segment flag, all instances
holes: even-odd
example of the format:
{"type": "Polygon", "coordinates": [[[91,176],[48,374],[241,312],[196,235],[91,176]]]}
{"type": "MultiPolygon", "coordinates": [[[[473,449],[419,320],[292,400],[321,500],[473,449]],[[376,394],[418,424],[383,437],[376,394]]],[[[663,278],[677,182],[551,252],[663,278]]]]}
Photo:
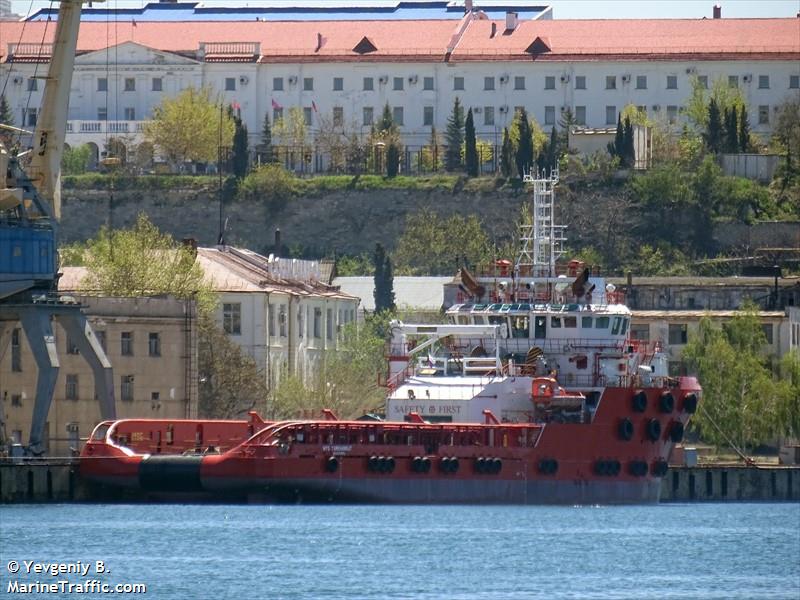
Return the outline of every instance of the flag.
{"type": "Polygon", "coordinates": [[[317,106],[316,105],[314,101],[312,101],[312,108],[314,112],[318,112],[317,106]]]}
{"type": "Polygon", "coordinates": [[[236,111],[240,110],[241,108],[240,104],[238,102],[234,101],[231,104],[231,108],[236,111]]]}
{"type": "Polygon", "coordinates": [[[271,102],[272,104],[272,108],[278,110],[282,109],[283,107],[274,99],[273,98],[271,102]]]}

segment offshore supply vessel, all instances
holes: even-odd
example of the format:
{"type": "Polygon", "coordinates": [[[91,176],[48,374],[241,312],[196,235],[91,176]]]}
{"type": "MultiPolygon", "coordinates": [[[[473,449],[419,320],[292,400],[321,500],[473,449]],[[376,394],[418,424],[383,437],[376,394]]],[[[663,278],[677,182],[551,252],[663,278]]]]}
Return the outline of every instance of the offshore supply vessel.
{"type": "Polygon", "coordinates": [[[132,490],[154,498],[204,497],[227,500],[309,502],[450,503],[545,503],[577,504],[657,502],[672,446],[681,440],[690,415],[695,412],[702,389],[694,377],[668,377],[666,358],[657,342],[640,342],[629,337],[631,314],[621,293],[581,262],[558,263],[563,254],[564,228],[554,223],[556,172],[525,178],[534,189],[529,221],[521,226],[520,252],[515,261],[499,260],[475,274],[462,267],[451,289],[455,297],[443,324],[415,325],[392,321],[388,352],[386,419],[341,420],[327,410],[323,418],[267,422],[251,412],[249,419],[236,421],[132,419],[100,422],[81,452],[81,477],[100,485],[132,490]]]}

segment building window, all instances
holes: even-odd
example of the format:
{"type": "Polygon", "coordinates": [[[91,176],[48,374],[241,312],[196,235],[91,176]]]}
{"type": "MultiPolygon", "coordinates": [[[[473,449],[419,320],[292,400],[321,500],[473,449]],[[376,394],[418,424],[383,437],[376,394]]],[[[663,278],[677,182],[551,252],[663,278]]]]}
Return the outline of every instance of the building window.
{"type": "Polygon", "coordinates": [[[78,347],[73,338],[68,334],[66,337],[66,353],[73,355],[78,355],[79,351],[78,347]]]}
{"type": "Polygon", "coordinates": [[[544,89],[547,90],[551,90],[555,89],[555,76],[546,76],[545,79],[545,85],[544,89]]]}
{"type": "Polygon", "coordinates": [[[341,77],[334,77],[333,80],[333,91],[343,91],[343,78],[341,77]]]}
{"type": "Polygon", "coordinates": [[[702,75],[697,77],[697,79],[699,86],[703,89],[708,89],[708,76],[702,75]]]}
{"type": "Polygon", "coordinates": [[[223,303],[223,330],[227,333],[233,335],[241,335],[241,303],[223,303]]]}
{"type": "Polygon", "coordinates": [[[21,342],[20,329],[16,328],[12,331],[11,342],[11,368],[12,372],[22,372],[21,349],[21,342]]]}
{"type": "Polygon", "coordinates": [[[272,87],[273,91],[283,91],[284,89],[284,81],[282,77],[274,77],[272,83],[272,87]]]}
{"type": "Polygon", "coordinates": [[[342,127],[344,120],[343,107],[334,107],[332,112],[333,118],[333,127],[342,127]]]}
{"type": "Polygon", "coordinates": [[[38,115],[36,108],[29,108],[27,109],[23,109],[23,122],[27,122],[28,127],[35,127],[37,123],[37,119],[38,115]]]}
{"type": "Polygon", "coordinates": [[[95,331],[95,335],[103,351],[103,352],[107,352],[107,340],[106,331],[102,330],[97,330],[99,331],[95,331]]]}
{"type": "Polygon", "coordinates": [[[586,77],[584,76],[576,76],[575,79],[575,89],[585,90],[586,88],[586,77]]]}
{"type": "Polygon", "coordinates": [[[790,75],[789,86],[790,89],[799,89],[800,87],[800,75],[790,75]]]}
{"type": "Polygon", "coordinates": [[[362,107],[362,125],[369,126],[373,124],[374,120],[374,111],[373,107],[362,107]]]}
{"type": "Polygon", "coordinates": [[[275,309],[274,305],[270,304],[268,306],[268,334],[271,338],[275,336],[275,309]]]}
{"type": "Polygon", "coordinates": [[[453,89],[456,91],[462,91],[465,89],[464,78],[463,76],[457,76],[455,77],[454,78],[454,82],[453,89]]]}
{"type": "Polygon", "coordinates": [[[226,79],[225,77],[224,87],[225,91],[235,91],[236,89],[236,78],[234,77],[227,77],[226,79]]]}
{"type": "Polygon", "coordinates": [[[636,89],[647,89],[647,76],[645,75],[637,75],[636,78],[636,89]]]}
{"type": "Polygon", "coordinates": [[[67,374],[66,377],[65,396],[66,400],[78,401],[78,374],[67,374]]]}
{"type": "Polygon", "coordinates": [[[126,331],[121,333],[121,356],[134,356],[134,339],[133,332],[126,331]]]}
{"type": "Polygon", "coordinates": [[[21,407],[22,405],[22,395],[20,394],[12,394],[11,397],[11,406],[14,407],[21,407]]]}
{"type": "Polygon", "coordinates": [[[280,337],[284,338],[287,337],[287,313],[285,304],[281,304],[279,310],[278,318],[279,322],[279,327],[280,337]]]}
{"type": "Polygon", "coordinates": [[[303,80],[303,91],[313,91],[314,89],[314,82],[313,78],[309,77],[305,77],[303,80]]]}
{"type": "Polygon", "coordinates": [[[31,92],[32,91],[37,91],[38,89],[38,80],[34,78],[28,78],[27,83],[27,91],[31,92]]]}
{"type": "Polygon", "coordinates": [[[667,108],[667,119],[670,124],[675,124],[677,120],[678,112],[678,107],[670,104],[667,108]]]}
{"type": "Polygon", "coordinates": [[[132,121],[136,120],[135,109],[134,107],[126,107],[124,110],[125,120],[132,121]]]}
{"type": "Polygon", "coordinates": [[[393,90],[398,91],[402,91],[404,88],[404,78],[402,77],[394,77],[393,80],[393,90]]]}
{"type": "Polygon", "coordinates": [[[394,107],[392,111],[393,121],[396,125],[400,126],[404,126],[404,111],[403,107],[394,107]]]}
{"type": "Polygon", "coordinates": [[[631,324],[630,333],[629,335],[631,340],[646,341],[650,341],[650,329],[648,324],[631,324]]]}
{"type": "Polygon", "coordinates": [[[617,88],[616,81],[616,76],[606,76],[606,84],[605,89],[609,90],[613,90],[617,88]]]}
{"type": "Polygon", "coordinates": [[[769,105],[759,105],[758,110],[758,120],[759,124],[763,125],[769,123],[769,105]]]}
{"type": "Polygon", "coordinates": [[[97,111],[97,119],[100,121],[106,121],[108,116],[106,107],[99,107],[97,111]]]}
{"type": "Polygon", "coordinates": [[[493,77],[484,77],[484,90],[495,90],[495,78],[493,77]]]}
{"type": "Polygon", "coordinates": [[[685,345],[687,342],[687,324],[669,324],[668,329],[668,340],[670,345],[685,345]]]}
{"type": "Polygon", "coordinates": [[[555,125],[555,106],[545,106],[545,116],[544,123],[547,125],[555,125]]]}
{"type": "Polygon", "coordinates": [[[769,75],[759,75],[758,84],[758,88],[761,89],[769,89],[770,85],[769,79],[769,75]]]}
{"type": "Polygon", "coordinates": [[[159,92],[163,91],[163,79],[159,77],[154,77],[156,78],[152,78],[152,91],[159,92]]]}
{"type": "Polygon", "coordinates": [[[303,318],[303,311],[302,307],[297,310],[297,325],[298,337],[302,339],[304,335],[305,330],[303,318]]]}
{"type": "Polygon", "coordinates": [[[495,123],[495,112],[494,107],[490,106],[486,106],[483,110],[484,114],[484,126],[493,126],[495,123]]]}
{"type": "Polygon", "coordinates": [[[739,84],[739,80],[738,76],[734,75],[728,77],[728,87],[731,88],[737,88],[739,84]]]}
{"type": "Polygon", "coordinates": [[[121,400],[123,401],[132,402],[134,399],[134,375],[122,375],[121,378],[121,400]]]}
{"type": "Polygon", "coordinates": [[[423,109],[423,126],[432,126],[434,122],[434,106],[424,106],[423,109]]]}
{"type": "Polygon", "coordinates": [[[322,312],[321,308],[314,308],[313,329],[313,333],[315,338],[321,338],[321,328],[322,324],[321,322],[322,316],[322,312]]]}
{"type": "Polygon", "coordinates": [[[107,78],[98,78],[97,81],[97,91],[100,92],[104,92],[108,91],[108,82],[107,78]]]}
{"type": "Polygon", "coordinates": [[[423,78],[423,90],[430,91],[434,90],[434,78],[432,77],[427,76],[423,78]]]}
{"type": "Polygon", "coordinates": [[[311,127],[313,122],[313,116],[311,107],[304,107],[303,110],[304,118],[304,122],[307,127],[311,127]]]}
{"type": "Polygon", "coordinates": [[[612,125],[617,123],[617,111],[616,106],[612,106],[608,105],[610,106],[606,106],[606,125],[612,125]]]}
{"type": "Polygon", "coordinates": [[[514,79],[514,89],[517,90],[525,90],[525,77],[523,76],[515,76],[514,79]]]}
{"type": "Polygon", "coordinates": [[[666,87],[668,89],[678,89],[678,80],[676,75],[669,75],[667,76],[666,87]]]}
{"type": "Polygon", "coordinates": [[[156,332],[150,332],[148,340],[149,356],[154,357],[161,357],[161,346],[160,333],[156,332]]]}
{"type": "Polygon", "coordinates": [[[575,118],[576,124],[581,125],[586,125],[586,106],[575,106],[575,118]]]}
{"type": "Polygon", "coordinates": [[[124,83],[124,91],[128,92],[135,91],[136,87],[135,82],[136,82],[135,78],[125,78],[124,83]]]}
{"type": "Polygon", "coordinates": [[[333,309],[328,308],[326,312],[326,334],[327,340],[333,340],[333,336],[334,326],[335,325],[333,315],[333,309]]]}
{"type": "Polygon", "coordinates": [[[274,108],[273,111],[273,123],[275,123],[278,121],[283,119],[283,109],[282,107],[280,108],[274,108]]]}
{"type": "Polygon", "coordinates": [[[374,89],[374,81],[373,77],[364,77],[363,80],[363,90],[366,91],[373,91],[374,89]]]}

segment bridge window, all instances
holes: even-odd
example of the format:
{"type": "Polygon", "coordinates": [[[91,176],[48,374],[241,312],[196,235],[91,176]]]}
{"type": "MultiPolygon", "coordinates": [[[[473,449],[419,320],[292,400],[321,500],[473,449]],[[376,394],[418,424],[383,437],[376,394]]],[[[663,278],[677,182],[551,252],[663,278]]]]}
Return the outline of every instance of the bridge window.
{"type": "Polygon", "coordinates": [[[564,318],[564,327],[567,328],[577,328],[577,317],[575,316],[567,316],[565,317],[564,318]]]}
{"type": "Polygon", "coordinates": [[[613,323],[612,332],[613,335],[617,335],[620,331],[620,327],[622,323],[622,318],[620,317],[614,317],[613,323]]]}
{"type": "Polygon", "coordinates": [[[595,328],[600,329],[607,329],[609,328],[610,318],[608,317],[598,317],[595,322],[595,328]]]}
{"type": "Polygon", "coordinates": [[[512,332],[512,338],[523,338],[525,339],[529,337],[529,321],[527,316],[517,316],[511,318],[512,332]]]}
{"type": "Polygon", "coordinates": [[[590,316],[583,316],[581,322],[581,327],[584,328],[592,328],[593,322],[593,318],[590,316]]]}
{"type": "Polygon", "coordinates": [[[554,328],[561,328],[561,317],[557,317],[553,316],[552,318],[551,316],[551,327],[554,328]]]}
{"type": "Polygon", "coordinates": [[[483,316],[474,316],[473,319],[474,324],[479,325],[481,325],[485,324],[485,320],[483,316]]]}

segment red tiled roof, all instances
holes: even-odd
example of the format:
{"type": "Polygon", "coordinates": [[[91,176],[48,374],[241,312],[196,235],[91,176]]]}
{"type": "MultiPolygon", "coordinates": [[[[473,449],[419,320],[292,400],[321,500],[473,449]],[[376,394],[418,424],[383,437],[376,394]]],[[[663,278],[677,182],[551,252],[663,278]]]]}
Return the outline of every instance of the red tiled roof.
{"type": "Polygon", "coordinates": [[[713,19],[691,20],[680,19],[620,20],[562,20],[522,21],[516,30],[506,35],[504,22],[495,22],[496,34],[492,37],[492,21],[473,21],[453,53],[452,60],[485,60],[500,56],[523,58],[532,56],[525,51],[538,38],[545,40],[551,51],[532,55],[538,60],[617,58],[684,57],[713,58],[722,54],[727,58],[734,58],[738,55],[756,55],[800,58],[800,18],[777,19],[713,19]]]}
{"type": "MultiPolygon", "coordinates": [[[[513,33],[505,35],[505,22],[495,21],[496,35],[491,36],[492,20],[474,20],[466,27],[449,60],[531,60],[532,55],[524,52],[538,36],[547,42],[552,51],[533,55],[538,60],[640,59],[649,58],[753,58],[800,59],[800,18],[774,19],[628,20],[565,20],[521,21],[513,33]]],[[[78,52],[90,52],[131,40],[157,50],[194,55],[201,42],[261,42],[261,63],[316,61],[320,62],[404,60],[413,61],[439,61],[445,58],[447,47],[459,24],[445,20],[420,21],[220,22],[155,22],[81,23],[78,52]],[[375,53],[359,54],[353,50],[366,35],[376,47],[375,53]],[[318,50],[319,33],[323,43],[318,50]]],[[[42,22],[7,22],[0,22],[0,60],[4,60],[9,43],[39,43],[52,41],[55,24],[42,22]]]]}

